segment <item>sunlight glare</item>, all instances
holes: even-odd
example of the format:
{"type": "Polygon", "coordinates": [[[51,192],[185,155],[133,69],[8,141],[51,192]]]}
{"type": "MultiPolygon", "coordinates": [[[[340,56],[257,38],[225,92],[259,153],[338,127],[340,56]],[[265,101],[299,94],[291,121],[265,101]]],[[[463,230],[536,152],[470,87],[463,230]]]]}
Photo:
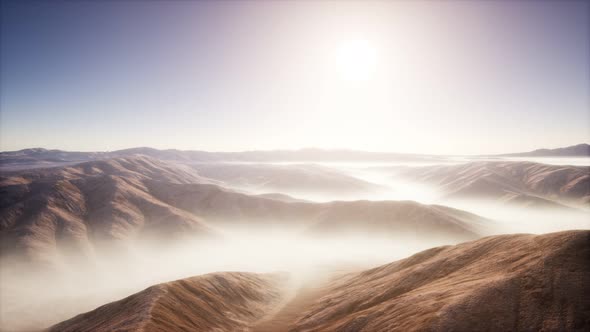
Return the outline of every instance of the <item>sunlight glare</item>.
{"type": "Polygon", "coordinates": [[[361,40],[353,40],[342,43],[337,49],[336,54],[336,62],[338,70],[343,78],[354,81],[360,81],[369,79],[376,70],[377,60],[377,53],[375,48],[369,41],[360,39],[361,40]]]}

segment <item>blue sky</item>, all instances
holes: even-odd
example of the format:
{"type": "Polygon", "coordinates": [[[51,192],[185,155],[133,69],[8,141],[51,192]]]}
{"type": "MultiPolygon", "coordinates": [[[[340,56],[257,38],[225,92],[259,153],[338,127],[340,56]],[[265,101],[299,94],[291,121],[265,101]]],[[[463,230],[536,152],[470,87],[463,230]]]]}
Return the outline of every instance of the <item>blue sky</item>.
{"type": "Polygon", "coordinates": [[[209,150],[292,149],[306,147],[345,148],[381,151],[464,154],[511,152],[569,145],[590,141],[590,88],[589,47],[590,5],[584,1],[553,1],[335,2],[281,1],[236,2],[132,1],[82,2],[2,1],[0,149],[11,150],[38,146],[71,150],[111,150],[136,146],[209,150]]]}

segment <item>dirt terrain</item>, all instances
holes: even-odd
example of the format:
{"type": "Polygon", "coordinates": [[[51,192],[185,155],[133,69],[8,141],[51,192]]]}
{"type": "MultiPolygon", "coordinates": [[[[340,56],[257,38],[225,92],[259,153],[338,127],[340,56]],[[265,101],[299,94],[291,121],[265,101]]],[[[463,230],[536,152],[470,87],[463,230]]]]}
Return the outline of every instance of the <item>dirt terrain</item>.
{"type": "Polygon", "coordinates": [[[88,313],[80,315],[52,327],[49,331],[107,331],[117,327],[122,331],[188,331],[192,329],[230,331],[430,331],[479,331],[484,330],[505,331],[556,330],[585,331],[590,327],[590,237],[590,231],[569,231],[542,235],[519,234],[494,236],[453,246],[436,247],[395,262],[372,269],[344,274],[329,273],[319,278],[310,278],[295,288],[285,287],[286,276],[224,273],[213,274],[155,286],[122,300],[108,304],[88,313]]]}

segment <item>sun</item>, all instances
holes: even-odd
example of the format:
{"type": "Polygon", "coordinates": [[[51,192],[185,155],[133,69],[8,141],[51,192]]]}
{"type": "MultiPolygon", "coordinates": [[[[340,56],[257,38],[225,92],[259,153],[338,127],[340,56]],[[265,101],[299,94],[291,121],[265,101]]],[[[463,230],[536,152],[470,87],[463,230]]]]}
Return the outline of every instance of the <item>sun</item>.
{"type": "Polygon", "coordinates": [[[355,81],[363,81],[371,78],[376,70],[377,64],[377,52],[374,46],[367,40],[352,40],[341,43],[336,49],[335,62],[340,75],[345,79],[355,81]]]}

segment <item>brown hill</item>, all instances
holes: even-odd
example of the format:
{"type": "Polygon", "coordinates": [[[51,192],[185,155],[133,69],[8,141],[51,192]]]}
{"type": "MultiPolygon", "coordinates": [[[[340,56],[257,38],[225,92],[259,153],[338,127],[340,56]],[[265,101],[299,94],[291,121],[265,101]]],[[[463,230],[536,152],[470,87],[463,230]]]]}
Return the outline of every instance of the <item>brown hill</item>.
{"type": "Polygon", "coordinates": [[[91,254],[96,243],[107,242],[114,251],[131,240],[156,236],[168,235],[172,238],[187,233],[206,236],[215,235],[215,231],[196,216],[154,198],[145,186],[146,181],[162,181],[166,183],[185,183],[205,181],[193,172],[183,170],[146,157],[133,157],[89,162],[67,167],[46,169],[8,174],[4,174],[0,180],[0,237],[3,255],[12,253],[24,255],[28,260],[49,262],[64,253],[75,253],[83,258],[91,254]]]}
{"type": "Polygon", "coordinates": [[[286,279],[284,274],[262,274],[227,272],[204,275],[153,286],[119,301],[111,303],[53,326],[49,330],[58,332],[111,331],[143,331],[147,332],[166,331],[245,331],[280,302],[286,279]]]}
{"type": "Polygon", "coordinates": [[[490,198],[519,204],[535,206],[561,206],[561,203],[581,205],[590,205],[590,167],[584,166],[565,166],[549,165],[530,162],[474,162],[460,165],[443,165],[408,168],[398,172],[402,177],[426,184],[437,186],[448,198],[490,198]]]}
{"type": "Polygon", "coordinates": [[[459,245],[433,248],[399,261],[344,278],[330,286],[326,295],[309,307],[291,327],[290,331],[528,331],[584,331],[590,329],[590,260],[590,231],[570,231],[537,236],[531,235],[506,235],[489,237],[459,245]]]}
{"type": "Polygon", "coordinates": [[[396,262],[358,273],[351,273],[321,282],[311,278],[288,302],[275,277],[246,274],[215,274],[159,285],[54,326],[50,331],[105,331],[117,328],[122,331],[182,331],[197,330],[246,331],[495,331],[587,331],[590,327],[590,250],[590,231],[570,231],[536,236],[523,234],[494,236],[453,246],[432,248],[396,262]]]}

